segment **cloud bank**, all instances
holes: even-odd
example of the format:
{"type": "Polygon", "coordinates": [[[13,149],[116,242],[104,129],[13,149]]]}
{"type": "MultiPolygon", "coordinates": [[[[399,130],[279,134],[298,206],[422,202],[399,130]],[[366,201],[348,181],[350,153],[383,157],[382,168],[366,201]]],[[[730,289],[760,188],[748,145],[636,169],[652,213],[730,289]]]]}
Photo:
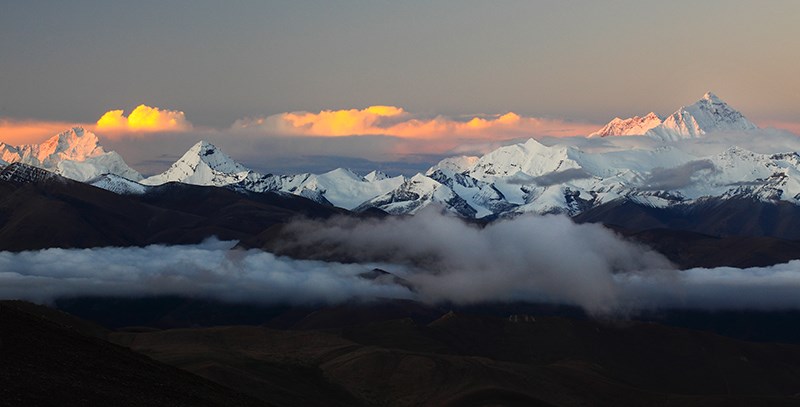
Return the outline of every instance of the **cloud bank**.
{"type": "Polygon", "coordinates": [[[800,309],[800,260],[764,268],[737,269],[728,268],[676,270],[660,255],[647,248],[622,239],[600,225],[578,225],[561,216],[523,216],[511,221],[500,221],[481,228],[433,211],[424,211],[415,217],[360,221],[351,219],[335,219],[327,222],[299,221],[290,225],[292,240],[286,240],[286,246],[305,248],[313,246],[315,254],[326,258],[338,257],[349,262],[292,259],[259,250],[232,250],[233,242],[208,241],[200,245],[133,248],[55,249],[14,253],[0,251],[0,298],[46,302],[70,296],[135,296],[178,295],[230,301],[296,304],[368,301],[380,298],[414,299],[434,303],[445,302],[462,304],[488,302],[527,301],[579,305],[591,314],[600,315],[664,308],[720,309],[800,309]],[[405,280],[402,284],[390,279],[370,280],[359,276],[378,266],[405,280]]]}
{"type": "Polygon", "coordinates": [[[183,246],[167,246],[155,245],[139,248],[53,249],[16,253],[0,252],[0,298],[49,302],[58,298],[74,296],[151,296],[173,294],[229,301],[251,301],[269,303],[305,304],[310,303],[332,303],[361,298],[366,299],[381,297],[407,298],[412,295],[405,287],[380,284],[357,276],[371,270],[375,265],[351,265],[282,258],[267,252],[230,250],[235,243],[210,240],[199,245],[183,246]]]}
{"type": "Polygon", "coordinates": [[[336,219],[329,221],[297,221],[287,227],[288,237],[278,250],[309,250],[315,247],[324,256],[362,261],[378,261],[402,265],[416,271],[404,277],[418,286],[421,298],[430,301],[446,300],[461,303],[516,300],[558,302],[579,305],[593,312],[609,312],[618,307],[618,288],[613,276],[618,273],[648,270],[658,274],[673,267],[661,254],[621,239],[609,230],[596,224],[575,224],[565,216],[521,216],[511,220],[496,221],[482,228],[468,224],[458,218],[442,215],[436,209],[427,209],[412,217],[375,220],[336,219]]]}
{"type": "Polygon", "coordinates": [[[592,131],[597,125],[582,123],[573,123],[561,120],[527,117],[523,117],[512,112],[493,115],[480,115],[465,117],[450,117],[444,116],[426,117],[408,112],[402,108],[393,106],[372,106],[362,109],[336,110],[324,110],[316,113],[308,112],[288,112],[270,116],[237,120],[231,128],[240,130],[247,129],[260,131],[269,134],[281,134],[326,137],[332,137],[356,135],[384,135],[415,139],[457,138],[490,140],[517,138],[524,134],[528,137],[539,136],[565,136],[586,135],[592,131]]]}
{"type": "Polygon", "coordinates": [[[192,125],[186,118],[184,112],[175,110],[162,109],[157,107],[153,107],[142,104],[138,106],[126,117],[123,110],[111,110],[102,115],[96,124],[95,129],[100,132],[106,132],[113,134],[124,132],[145,133],[186,131],[192,129],[192,125]]]}
{"type": "Polygon", "coordinates": [[[648,176],[643,182],[643,189],[648,190],[671,190],[683,188],[697,182],[697,176],[704,174],[709,175],[719,171],[711,160],[705,160],[695,160],[673,168],[664,168],[658,167],[653,169],[648,176]]]}

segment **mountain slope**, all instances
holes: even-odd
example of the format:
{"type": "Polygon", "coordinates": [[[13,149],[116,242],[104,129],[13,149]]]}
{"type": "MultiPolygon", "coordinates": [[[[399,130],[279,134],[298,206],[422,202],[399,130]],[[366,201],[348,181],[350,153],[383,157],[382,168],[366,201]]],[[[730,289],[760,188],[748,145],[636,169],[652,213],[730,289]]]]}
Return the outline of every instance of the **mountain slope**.
{"type": "Polygon", "coordinates": [[[0,366],[0,404],[11,406],[98,405],[132,406],[153,405],[190,406],[266,406],[263,402],[215,383],[97,338],[95,332],[88,332],[81,328],[90,324],[67,315],[44,307],[14,301],[0,301],[0,339],[3,357],[0,366]]]}
{"type": "Polygon", "coordinates": [[[405,306],[405,315],[401,304],[391,307],[381,303],[365,305],[354,304],[315,309],[286,311],[298,313],[290,330],[279,330],[256,326],[222,327],[144,332],[119,332],[112,335],[116,342],[253,394],[266,387],[249,385],[254,381],[265,382],[273,366],[290,361],[321,370],[321,375],[367,405],[446,405],[455,406],[498,405],[568,406],[575,405],[652,405],[677,406],[696,405],[790,405],[797,402],[796,391],[800,350],[796,345],[752,344],[701,332],[630,321],[616,323],[514,314],[513,306],[501,317],[469,312],[438,310],[438,319],[419,318],[419,307],[405,306]]]}
{"type": "MultiPolygon", "coordinates": [[[[274,190],[291,193],[297,195],[304,196],[322,203],[327,202],[334,206],[350,210],[355,208],[364,202],[393,190],[405,182],[405,178],[401,176],[391,177],[373,172],[366,177],[362,177],[347,169],[340,168],[321,174],[300,174],[292,176],[276,176],[274,190]]],[[[248,189],[258,191],[257,187],[248,189]]]]}
{"type": "Polygon", "coordinates": [[[353,210],[357,212],[363,211],[369,208],[378,208],[390,214],[413,214],[430,205],[437,205],[448,211],[464,217],[471,218],[475,216],[476,210],[472,207],[462,198],[446,186],[435,180],[421,174],[418,174],[404,182],[398,188],[365,202],[353,210]]]}
{"type": "Polygon", "coordinates": [[[316,204],[304,198],[273,193],[255,194],[242,194],[223,188],[205,187],[182,184],[169,184],[148,188],[145,194],[122,195],[70,180],[34,167],[14,164],[0,172],[0,250],[18,251],[57,247],[68,248],[85,248],[103,246],[142,246],[155,243],[176,244],[194,244],[212,236],[228,240],[247,240],[276,224],[284,223],[298,216],[327,217],[343,212],[333,208],[316,204]]]}
{"type": "Polygon", "coordinates": [[[589,138],[596,137],[620,136],[643,135],[656,126],[662,124],[662,120],[653,112],[651,112],[643,117],[636,116],[626,119],[622,119],[617,117],[612,120],[601,129],[588,135],[589,138]]]}

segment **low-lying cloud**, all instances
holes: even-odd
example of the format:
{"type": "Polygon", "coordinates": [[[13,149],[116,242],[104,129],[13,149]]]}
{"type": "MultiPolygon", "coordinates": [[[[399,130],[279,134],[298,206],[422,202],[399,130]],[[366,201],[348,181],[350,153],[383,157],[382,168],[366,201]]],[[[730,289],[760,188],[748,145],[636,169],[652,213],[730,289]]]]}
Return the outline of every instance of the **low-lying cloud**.
{"type": "Polygon", "coordinates": [[[581,168],[572,168],[566,170],[549,173],[539,176],[534,177],[519,173],[516,175],[511,177],[507,182],[513,185],[529,185],[532,183],[542,187],[546,187],[565,183],[576,180],[591,178],[593,176],[581,168]]]}
{"type": "Polygon", "coordinates": [[[564,216],[524,216],[479,227],[429,209],[415,216],[367,220],[344,218],[321,221],[302,220],[290,224],[278,252],[305,251],[327,261],[294,259],[259,250],[233,249],[235,242],[208,241],[200,245],[180,246],[155,245],[139,248],[53,249],[16,253],[0,252],[0,298],[48,302],[60,298],[79,296],[137,296],[179,295],[229,301],[296,304],[368,301],[380,298],[414,299],[434,303],[446,302],[459,304],[518,301],[541,302],[578,305],[595,315],[663,308],[724,309],[800,309],[800,260],[769,267],[744,269],[728,268],[676,270],[663,256],[645,247],[623,240],[608,229],[592,224],[575,224],[564,216]],[[382,279],[372,280],[359,276],[377,267],[391,272],[402,280],[382,279]]]}
{"type": "Polygon", "coordinates": [[[0,298],[48,302],[60,298],[75,296],[137,296],[180,295],[230,301],[247,301],[296,304],[317,303],[334,303],[353,299],[390,298],[407,298],[412,295],[407,288],[376,283],[357,276],[371,270],[375,265],[358,265],[291,259],[258,250],[243,251],[230,249],[237,242],[223,242],[211,240],[199,245],[179,246],[154,245],[141,248],[52,249],[16,253],[0,252],[0,298]]]}
{"type": "Polygon", "coordinates": [[[412,272],[404,277],[417,286],[420,298],[434,302],[443,300],[461,303],[474,303],[488,301],[543,301],[576,304],[594,312],[609,312],[618,306],[619,288],[614,279],[614,274],[646,270],[658,274],[666,273],[673,268],[663,256],[649,249],[620,239],[612,231],[595,224],[576,224],[564,216],[542,216],[528,215],[492,223],[484,227],[469,224],[458,218],[442,215],[436,209],[427,209],[412,217],[363,220],[340,218],[328,221],[297,221],[286,227],[287,237],[276,249],[280,251],[295,252],[316,248],[319,256],[362,261],[384,262],[403,266],[412,272]]]}
{"type": "Polygon", "coordinates": [[[643,182],[643,189],[650,190],[673,190],[683,188],[696,182],[696,176],[704,172],[709,174],[718,171],[713,162],[707,160],[701,160],[691,161],[682,165],[671,168],[654,168],[643,182]]]}

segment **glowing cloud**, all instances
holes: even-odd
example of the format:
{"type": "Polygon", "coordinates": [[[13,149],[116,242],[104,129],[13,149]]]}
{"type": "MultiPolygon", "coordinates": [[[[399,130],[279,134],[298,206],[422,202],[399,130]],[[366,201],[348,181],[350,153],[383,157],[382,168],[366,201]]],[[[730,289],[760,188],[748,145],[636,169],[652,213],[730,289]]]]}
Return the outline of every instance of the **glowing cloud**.
{"type": "Polygon", "coordinates": [[[0,143],[12,145],[37,144],[59,133],[72,127],[79,126],[89,128],[92,126],[73,122],[49,121],[23,120],[4,119],[0,118],[0,143]]]}
{"type": "Polygon", "coordinates": [[[185,131],[192,128],[191,122],[186,120],[184,112],[175,110],[161,109],[157,107],[152,107],[144,105],[139,105],[126,117],[123,110],[111,110],[102,115],[96,124],[96,129],[101,131],[122,132],[153,132],[176,131],[185,131]]]}
{"type": "Polygon", "coordinates": [[[389,106],[371,106],[364,109],[334,110],[323,110],[318,113],[306,112],[290,112],[264,117],[238,120],[233,126],[234,129],[253,129],[273,134],[332,137],[359,135],[382,135],[425,140],[446,138],[489,139],[495,140],[539,136],[572,136],[589,134],[597,125],[584,123],[574,123],[558,120],[529,117],[523,117],[512,112],[500,115],[482,115],[456,118],[443,116],[428,117],[412,114],[399,107],[389,106]]]}
{"type": "Polygon", "coordinates": [[[800,135],[800,122],[796,121],[778,120],[766,120],[758,123],[760,127],[765,128],[769,127],[788,131],[796,135],[800,135]]]}

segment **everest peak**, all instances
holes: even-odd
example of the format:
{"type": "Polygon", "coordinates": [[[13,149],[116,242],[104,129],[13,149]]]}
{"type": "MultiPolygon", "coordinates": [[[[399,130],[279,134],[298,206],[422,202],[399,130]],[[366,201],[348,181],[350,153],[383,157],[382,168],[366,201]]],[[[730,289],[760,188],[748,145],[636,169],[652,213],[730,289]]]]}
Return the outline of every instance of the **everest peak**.
{"type": "Polygon", "coordinates": [[[707,92],[701,99],[689,106],[684,106],[668,117],[659,125],[648,131],[646,135],[665,141],[673,141],[688,138],[696,138],[715,131],[745,131],[759,129],[756,125],[748,120],[740,113],[711,92],[707,92]]]}

